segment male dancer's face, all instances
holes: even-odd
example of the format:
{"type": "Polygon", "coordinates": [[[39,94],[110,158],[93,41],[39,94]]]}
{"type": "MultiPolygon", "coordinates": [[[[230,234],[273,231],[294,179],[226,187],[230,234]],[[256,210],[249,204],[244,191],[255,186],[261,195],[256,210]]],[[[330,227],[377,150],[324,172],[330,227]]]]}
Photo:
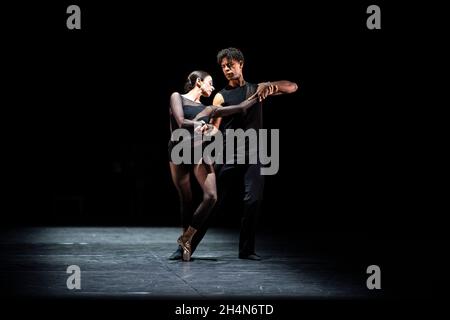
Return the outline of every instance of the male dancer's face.
{"type": "Polygon", "coordinates": [[[238,61],[234,59],[229,60],[228,58],[223,58],[221,62],[221,67],[224,74],[227,80],[237,80],[241,78],[242,76],[242,72],[243,62],[238,61]]]}

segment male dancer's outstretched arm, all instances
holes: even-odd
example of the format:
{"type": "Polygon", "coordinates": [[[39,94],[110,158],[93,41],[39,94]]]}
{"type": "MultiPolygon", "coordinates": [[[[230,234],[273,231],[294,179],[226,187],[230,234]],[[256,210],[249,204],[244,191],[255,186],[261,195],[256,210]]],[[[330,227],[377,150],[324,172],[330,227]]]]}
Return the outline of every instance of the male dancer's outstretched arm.
{"type": "MultiPolygon", "coordinates": [[[[261,101],[271,95],[279,95],[293,93],[297,91],[298,87],[296,83],[290,81],[284,80],[272,82],[265,82],[258,84],[257,91],[251,96],[246,100],[242,103],[247,103],[247,101],[252,101],[251,105],[246,105],[245,109],[252,105],[256,102],[256,96],[261,101]]],[[[223,96],[219,93],[217,93],[214,98],[213,102],[213,106],[218,106],[211,121],[212,124],[217,128],[219,128],[221,121],[221,117],[234,113],[242,111],[239,106],[242,108],[241,104],[237,106],[228,106],[233,108],[229,110],[225,110],[229,107],[220,107],[224,102],[223,96]]]]}
{"type": "Polygon", "coordinates": [[[293,93],[298,90],[298,85],[293,82],[285,80],[279,80],[281,81],[259,83],[256,92],[248,99],[251,99],[257,96],[259,97],[259,101],[263,100],[269,96],[273,95],[277,95],[293,93]]]}

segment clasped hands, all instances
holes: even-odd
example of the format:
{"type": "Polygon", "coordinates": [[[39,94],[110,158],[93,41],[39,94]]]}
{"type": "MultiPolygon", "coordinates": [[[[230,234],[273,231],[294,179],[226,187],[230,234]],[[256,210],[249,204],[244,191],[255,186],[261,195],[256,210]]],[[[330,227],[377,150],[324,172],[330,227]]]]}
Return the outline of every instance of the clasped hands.
{"type": "Polygon", "coordinates": [[[246,100],[250,100],[256,97],[258,97],[260,102],[267,98],[269,96],[274,94],[278,92],[278,86],[273,84],[270,82],[264,82],[259,84],[255,93],[246,100]]]}
{"type": "Polygon", "coordinates": [[[204,122],[193,129],[196,134],[211,135],[215,134],[218,131],[216,127],[212,124],[206,123],[204,122]]]}

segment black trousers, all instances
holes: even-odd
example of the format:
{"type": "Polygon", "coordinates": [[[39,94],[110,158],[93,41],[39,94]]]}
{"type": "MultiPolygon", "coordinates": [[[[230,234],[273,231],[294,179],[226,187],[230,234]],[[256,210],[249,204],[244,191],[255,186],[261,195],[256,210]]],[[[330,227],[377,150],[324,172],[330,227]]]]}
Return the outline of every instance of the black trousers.
{"type": "Polygon", "coordinates": [[[217,180],[218,196],[218,201],[214,210],[193,237],[192,244],[192,253],[204,236],[211,223],[216,212],[221,209],[229,198],[230,191],[240,183],[243,184],[244,189],[243,200],[244,208],[241,221],[240,237],[239,242],[239,254],[246,255],[255,253],[255,239],[257,222],[260,213],[263,195],[264,183],[264,177],[261,173],[261,164],[224,164],[215,166],[217,180]]]}

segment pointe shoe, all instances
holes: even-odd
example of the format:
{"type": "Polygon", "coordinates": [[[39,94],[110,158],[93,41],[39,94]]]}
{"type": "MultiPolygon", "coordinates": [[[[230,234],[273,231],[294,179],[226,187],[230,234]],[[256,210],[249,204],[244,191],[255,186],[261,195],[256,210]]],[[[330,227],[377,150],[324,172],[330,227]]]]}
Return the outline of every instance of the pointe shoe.
{"type": "Polygon", "coordinates": [[[191,245],[189,240],[185,242],[183,242],[183,238],[184,237],[180,236],[177,241],[178,243],[181,247],[183,251],[182,258],[183,261],[190,261],[191,257],[191,245]]]}
{"type": "Polygon", "coordinates": [[[183,251],[182,247],[179,245],[177,249],[173,252],[169,258],[169,260],[180,260],[182,259],[182,255],[183,251]]]}

